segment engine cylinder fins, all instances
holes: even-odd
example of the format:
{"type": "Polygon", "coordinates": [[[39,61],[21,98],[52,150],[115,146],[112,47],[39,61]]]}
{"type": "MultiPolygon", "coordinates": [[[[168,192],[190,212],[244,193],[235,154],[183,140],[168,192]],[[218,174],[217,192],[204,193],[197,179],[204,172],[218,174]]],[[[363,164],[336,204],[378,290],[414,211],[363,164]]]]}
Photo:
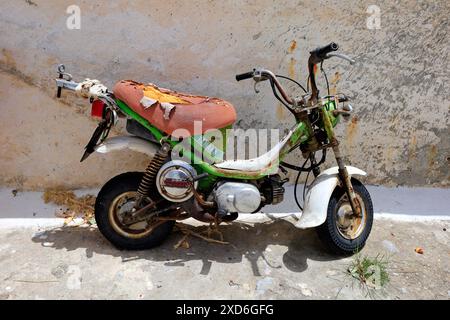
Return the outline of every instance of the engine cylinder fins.
{"type": "Polygon", "coordinates": [[[272,203],[270,204],[274,205],[278,204],[282,202],[284,198],[285,189],[281,186],[276,186],[278,187],[273,187],[272,194],[272,203]]]}
{"type": "Polygon", "coordinates": [[[285,189],[282,185],[288,180],[284,179],[284,180],[277,174],[265,178],[266,179],[262,185],[262,191],[265,197],[265,204],[270,204],[275,205],[283,201],[284,197],[285,189]]]}
{"type": "Polygon", "coordinates": [[[162,197],[172,202],[183,202],[190,199],[194,194],[194,188],[198,186],[198,181],[192,182],[197,175],[196,171],[192,166],[185,162],[180,160],[173,160],[164,164],[159,170],[156,177],[156,185],[158,190],[162,197]]]}

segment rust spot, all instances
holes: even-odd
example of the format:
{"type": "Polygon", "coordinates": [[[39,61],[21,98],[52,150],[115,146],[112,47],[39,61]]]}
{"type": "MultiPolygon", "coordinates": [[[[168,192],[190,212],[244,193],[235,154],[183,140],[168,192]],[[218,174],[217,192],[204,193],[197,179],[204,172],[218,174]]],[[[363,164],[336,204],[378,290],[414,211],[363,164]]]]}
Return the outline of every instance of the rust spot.
{"type": "Polygon", "coordinates": [[[357,116],[354,116],[351,121],[347,128],[347,140],[350,144],[352,143],[357,131],[357,126],[358,120],[357,116]]]}
{"type": "Polygon", "coordinates": [[[387,148],[386,157],[387,161],[390,162],[392,161],[393,153],[394,150],[392,146],[390,146],[387,148]]]}
{"type": "Polygon", "coordinates": [[[411,139],[409,147],[409,159],[412,160],[416,159],[417,155],[416,151],[417,147],[417,139],[415,135],[413,134],[411,138],[411,139]]]}
{"type": "Polygon", "coordinates": [[[289,71],[289,77],[294,78],[295,78],[295,72],[296,58],[295,60],[292,56],[289,63],[288,73],[289,71]]]}
{"type": "Polygon", "coordinates": [[[276,116],[278,120],[283,120],[285,117],[285,112],[284,107],[280,102],[277,106],[276,111],[276,116]]]}
{"type": "Polygon", "coordinates": [[[25,0],[26,3],[31,6],[36,6],[37,8],[37,4],[34,2],[30,0],[25,0]]]}
{"type": "Polygon", "coordinates": [[[434,166],[436,157],[438,153],[437,147],[436,145],[432,145],[431,147],[430,145],[430,150],[428,154],[428,165],[430,168],[434,166]]]}
{"type": "Polygon", "coordinates": [[[335,72],[335,73],[331,79],[330,80],[330,94],[333,95],[337,94],[337,84],[341,78],[341,76],[339,72],[335,72]]]}
{"type": "Polygon", "coordinates": [[[293,53],[297,46],[297,44],[296,40],[292,40],[290,46],[288,50],[288,54],[289,52],[290,54],[293,53]]]}
{"type": "Polygon", "coordinates": [[[14,69],[16,68],[16,62],[13,56],[13,54],[10,50],[3,48],[2,51],[3,58],[2,61],[7,67],[14,69]]]}

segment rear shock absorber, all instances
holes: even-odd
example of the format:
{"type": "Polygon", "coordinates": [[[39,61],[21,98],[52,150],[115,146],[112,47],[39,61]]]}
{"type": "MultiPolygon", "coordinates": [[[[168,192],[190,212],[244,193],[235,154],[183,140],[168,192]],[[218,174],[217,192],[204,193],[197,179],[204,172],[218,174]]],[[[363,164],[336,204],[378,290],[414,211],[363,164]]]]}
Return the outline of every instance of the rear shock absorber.
{"type": "Polygon", "coordinates": [[[142,201],[148,194],[150,190],[153,186],[157,173],[160,168],[164,163],[168,156],[170,151],[170,146],[168,143],[164,143],[160,149],[157,152],[147,167],[143,177],[138,188],[137,193],[137,203],[138,207],[142,201]]]}

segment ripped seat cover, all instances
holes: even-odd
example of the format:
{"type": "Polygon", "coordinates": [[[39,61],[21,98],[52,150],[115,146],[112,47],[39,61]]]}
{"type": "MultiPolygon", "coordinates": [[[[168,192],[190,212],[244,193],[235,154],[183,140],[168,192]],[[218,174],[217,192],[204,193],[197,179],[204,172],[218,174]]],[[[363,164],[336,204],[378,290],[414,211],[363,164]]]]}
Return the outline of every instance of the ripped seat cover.
{"type": "Polygon", "coordinates": [[[160,88],[152,84],[144,84],[129,80],[124,80],[117,83],[113,89],[115,97],[125,103],[138,114],[147,120],[153,125],[160,130],[175,137],[186,137],[194,135],[194,121],[202,121],[201,132],[195,132],[195,134],[199,134],[211,129],[217,129],[225,127],[232,124],[236,121],[236,113],[234,108],[229,102],[216,98],[212,98],[204,96],[196,96],[160,88]],[[186,129],[179,131],[174,133],[175,129],[186,129]]]}

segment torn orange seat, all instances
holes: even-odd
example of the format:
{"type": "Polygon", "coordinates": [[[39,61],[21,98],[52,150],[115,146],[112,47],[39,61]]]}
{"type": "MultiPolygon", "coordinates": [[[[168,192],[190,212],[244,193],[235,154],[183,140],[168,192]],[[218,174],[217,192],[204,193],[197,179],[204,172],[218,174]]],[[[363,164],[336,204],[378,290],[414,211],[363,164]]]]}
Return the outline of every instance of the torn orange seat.
{"type": "Polygon", "coordinates": [[[208,130],[222,128],[232,124],[236,121],[236,113],[234,108],[229,102],[216,98],[212,98],[204,96],[195,96],[157,87],[151,83],[147,85],[129,80],[124,80],[119,82],[115,85],[113,90],[115,97],[125,103],[138,114],[147,120],[153,125],[160,130],[175,137],[187,137],[196,134],[201,134],[208,130]],[[145,96],[151,101],[156,101],[150,106],[144,106],[141,102],[145,96]],[[194,133],[194,121],[200,121],[202,125],[194,133]]]}

